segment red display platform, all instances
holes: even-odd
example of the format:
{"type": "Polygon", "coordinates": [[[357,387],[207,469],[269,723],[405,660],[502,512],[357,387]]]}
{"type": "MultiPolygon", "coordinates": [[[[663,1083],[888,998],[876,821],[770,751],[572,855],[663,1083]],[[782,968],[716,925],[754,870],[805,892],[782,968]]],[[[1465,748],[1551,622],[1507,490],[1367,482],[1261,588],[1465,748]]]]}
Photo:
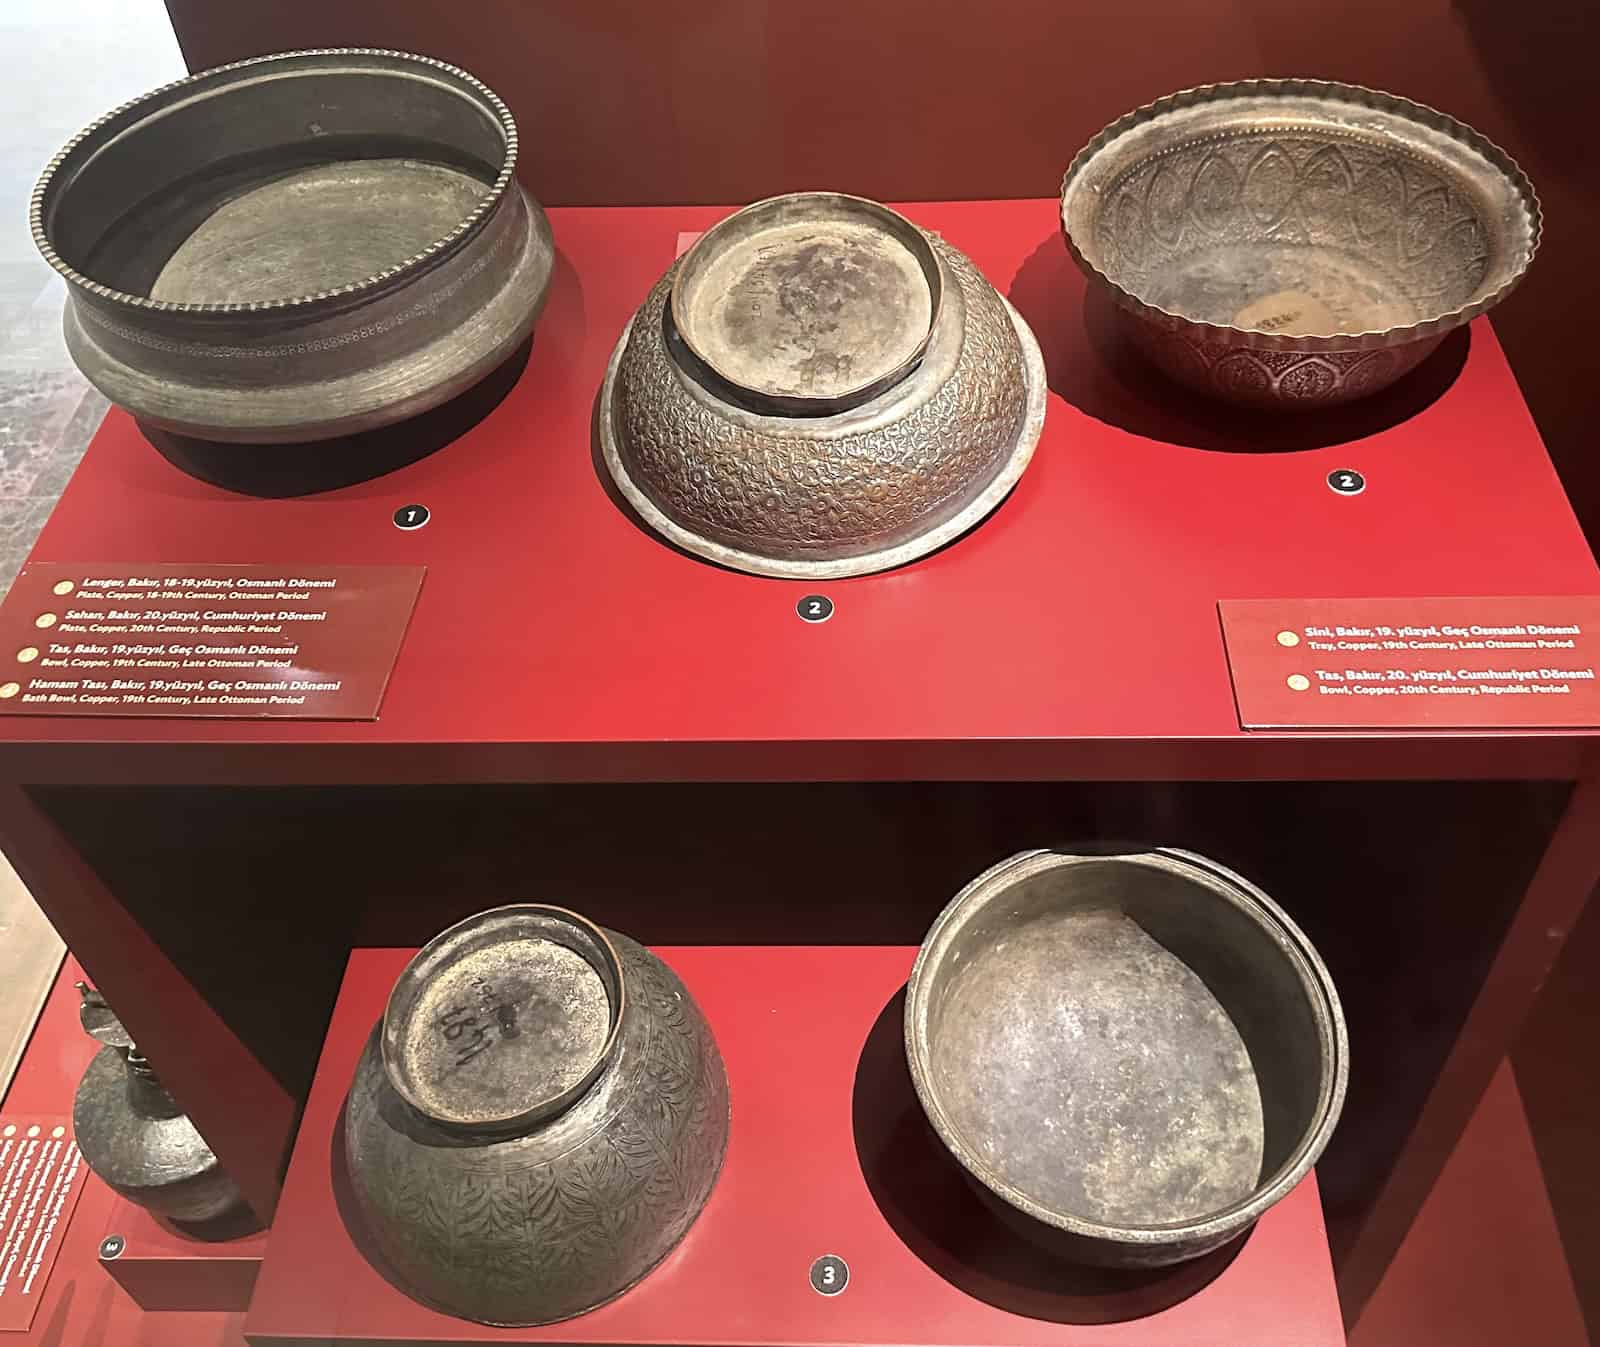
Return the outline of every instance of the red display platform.
{"type": "Polygon", "coordinates": [[[171,1227],[134,1204],[118,1198],[106,1222],[99,1256],[106,1271],[143,1309],[151,1311],[244,1311],[249,1304],[268,1241],[265,1229],[231,1238],[201,1239],[171,1227]]]}
{"type": "Polygon", "coordinates": [[[993,1347],[1342,1347],[1344,1339],[1314,1179],[1309,1178],[1261,1221],[1241,1247],[1187,1268],[1138,1274],[1076,1272],[1039,1255],[990,1215],[924,1124],[906,1072],[901,1035],[903,986],[916,951],[897,947],[681,947],[660,949],[702,1006],[723,1053],[729,1074],[733,1123],[726,1165],[710,1201],[683,1244],[645,1281],[609,1306],[543,1329],[489,1329],[427,1309],[396,1289],[364,1256],[336,1130],[358,1056],[411,950],[363,949],[353,953],[306,1109],[245,1331],[253,1343],[541,1342],[862,1347],[867,1344],[993,1347]],[[813,1291],[808,1270],[825,1253],[843,1258],[850,1268],[846,1290],[830,1298],[813,1291]]]}
{"type": "Polygon", "coordinates": [[[1214,607],[1218,598],[1584,592],[1600,589],[1597,571],[1490,327],[1480,321],[1398,389],[1348,410],[1287,418],[1243,415],[1195,401],[1116,354],[1059,236],[1055,201],[907,204],[907,215],[965,250],[1036,328],[1053,385],[1043,437],[1028,473],[990,520],[939,553],[892,573],[822,585],[838,608],[827,624],[801,623],[794,604],[815,585],[738,575],[676,552],[633,521],[613,499],[594,455],[594,403],[611,349],[631,313],[672,260],[680,233],[707,228],[722,208],[563,209],[550,212],[560,256],[525,372],[495,410],[444,450],[363,485],[294,500],[251,499],[199,483],[163,459],[123,412],[110,415],[35,548],[35,561],[425,563],[429,576],[377,724],[7,723],[0,725],[0,775],[29,783],[285,782],[997,777],[1574,776],[1581,756],[1575,736],[1251,735],[1238,730],[1214,607]],[[1361,496],[1336,495],[1326,477],[1345,467],[1366,475],[1361,496]],[[426,528],[401,532],[391,517],[409,503],[432,511],[426,528]]]}
{"type": "MultiPolygon", "coordinates": [[[[1244,732],[1238,727],[1215,605],[1220,598],[1600,593],[1600,578],[1489,324],[1456,333],[1412,378],[1353,408],[1299,417],[1250,416],[1199,402],[1160,380],[1113,342],[1111,310],[1086,290],[1058,235],[1054,200],[908,204],[906,213],[968,252],[1034,327],[1052,385],[1044,434],[1029,471],[995,514],[967,536],[902,570],[820,586],[738,575],[677,553],[635,522],[612,496],[594,450],[594,401],[614,340],[679,243],[725,213],[711,207],[553,210],[558,266],[526,367],[502,376],[503,399],[439,452],[357,486],[284,501],[229,493],[180,472],[119,411],[110,414],[36,546],[35,561],[425,564],[429,574],[378,722],[367,724],[15,719],[0,725],[0,847],[134,1031],[258,1211],[272,1213],[336,965],[350,945],[409,944],[540,871],[517,831],[547,813],[542,791],[522,788],[498,835],[472,834],[469,799],[481,783],[756,781],[1206,783],[1154,791],[1139,818],[1188,843],[1176,797],[1224,782],[1339,782],[1481,780],[1571,786],[1549,815],[1520,825],[1513,878],[1456,889],[1449,858],[1386,842],[1366,896],[1414,910],[1424,885],[1453,886],[1417,945],[1441,952],[1423,985],[1396,949],[1373,961],[1380,1045],[1353,1091],[1343,1172],[1357,1175],[1337,1212],[1341,1295],[1354,1315],[1382,1276],[1600,876],[1598,736],[1584,731],[1244,732]],[[432,798],[469,813],[449,838],[422,837],[415,892],[402,857],[374,861],[432,798]],[[242,876],[227,842],[251,838],[261,800],[278,809],[277,851],[242,876]],[[829,623],[801,623],[794,604],[817,587],[838,605],[829,623]],[[363,855],[328,822],[348,805],[365,826],[363,855]],[[1341,497],[1326,483],[1341,468],[1364,474],[1362,494],[1341,497]],[[414,503],[432,511],[426,528],[402,532],[392,516],[414,503]],[[190,828],[203,801],[209,836],[190,828]]],[[[1360,849],[1374,811],[1450,815],[1482,837],[1498,816],[1459,809],[1455,788],[1423,784],[1397,808],[1378,795],[1324,814],[1314,789],[1292,832],[1239,840],[1245,869],[1272,847],[1360,849]]],[[[938,812],[898,833],[877,819],[875,786],[864,785],[856,849],[925,849],[938,812]]],[[[1077,829],[1096,788],[1035,787],[1027,817],[1077,829]]],[[[898,898],[932,912],[994,855],[983,855],[898,898]]],[[[705,887],[708,902],[760,902],[762,873],[730,866],[705,887]]],[[[835,841],[799,810],[782,842],[823,855],[835,841]]],[[[603,905],[629,882],[614,872],[562,892],[603,905]]],[[[695,865],[716,869],[718,817],[684,824],[702,848],[695,865]]],[[[656,808],[642,788],[618,804],[617,835],[656,808]]],[[[1062,840],[1043,827],[993,830],[1012,848],[1062,840]]],[[[801,906],[778,939],[814,939],[801,906]]]]}

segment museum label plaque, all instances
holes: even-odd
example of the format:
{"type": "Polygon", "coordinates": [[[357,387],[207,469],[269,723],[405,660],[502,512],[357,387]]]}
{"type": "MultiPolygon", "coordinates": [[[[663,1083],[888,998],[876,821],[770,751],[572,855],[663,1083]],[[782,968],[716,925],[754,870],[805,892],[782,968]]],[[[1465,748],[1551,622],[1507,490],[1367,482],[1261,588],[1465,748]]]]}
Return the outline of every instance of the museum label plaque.
{"type": "Polygon", "coordinates": [[[1225,600],[1219,609],[1240,724],[1244,729],[1499,729],[1600,727],[1600,596],[1567,596],[1365,599],[1225,600]]]}
{"type": "Polygon", "coordinates": [[[84,1166],[66,1117],[44,1117],[0,1115],[0,1331],[28,1330],[47,1284],[83,1186],[84,1166]]]}
{"type": "Polygon", "coordinates": [[[424,566],[282,566],[162,563],[153,565],[36,564],[24,568],[0,609],[0,714],[336,719],[375,720],[425,573],[424,566]]]}

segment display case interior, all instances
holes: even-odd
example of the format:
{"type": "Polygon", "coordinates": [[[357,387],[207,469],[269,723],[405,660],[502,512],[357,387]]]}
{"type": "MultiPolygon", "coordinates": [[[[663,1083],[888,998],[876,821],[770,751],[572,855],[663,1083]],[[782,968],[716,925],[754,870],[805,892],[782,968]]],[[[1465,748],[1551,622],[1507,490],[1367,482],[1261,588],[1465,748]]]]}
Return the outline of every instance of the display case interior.
{"type": "MultiPolygon", "coordinates": [[[[0,723],[0,839],[36,892],[260,1214],[271,1213],[350,949],[418,946],[454,919],[509,901],[558,901],[649,945],[913,947],[959,886],[1005,855],[1037,846],[1172,845],[1204,853],[1269,891],[1322,952],[1347,1008],[1353,1068],[1343,1121],[1317,1173],[1348,1311],[1371,1293],[1597,875],[1589,736],[1581,733],[1251,733],[1241,730],[1217,617],[1217,599],[1372,594],[1592,593],[1597,574],[1490,328],[1455,332],[1411,377],[1357,405],[1290,424],[1175,395],[1116,343],[1059,239],[1053,200],[907,205],[905,216],[961,248],[1039,335],[1050,409],[1030,468],[984,524],[908,567],[826,583],[832,619],[806,623],[799,608],[820,586],[740,573],[675,549],[631,514],[601,462],[595,395],[628,316],[687,241],[727,213],[720,208],[556,211],[559,251],[534,353],[494,407],[445,449],[385,478],[299,500],[254,500],[186,477],[153,450],[128,416],[112,413],[41,541],[39,560],[216,558],[425,565],[429,574],[376,722],[23,721],[0,723]],[[392,522],[412,502],[431,511],[427,528],[404,532],[392,522]],[[1346,498],[1328,480],[1354,467],[1368,487],[1346,498]]],[[[853,1062],[898,990],[898,976],[841,1031],[835,1071],[853,1062]]],[[[827,1096],[842,1111],[851,1095],[834,1074],[827,1096]]]]}
{"type": "Polygon", "coordinates": [[[1318,1169],[1335,1257],[1349,1251],[1419,1115],[1569,791],[1562,783],[1343,783],[1222,784],[773,784],[762,788],[670,785],[299,790],[49,790],[39,797],[51,819],[83,839],[84,855],[293,1102],[305,1100],[348,948],[419,945],[448,923],[508,899],[559,900],[648,944],[789,944],[800,930],[812,944],[916,945],[947,900],[987,865],[1028,846],[1176,842],[1217,859],[1270,891],[1322,952],[1346,1007],[1352,1067],[1344,1117],[1318,1169]],[[243,951],[262,973],[293,968],[294,990],[264,996],[261,981],[236,976],[243,951]]]}

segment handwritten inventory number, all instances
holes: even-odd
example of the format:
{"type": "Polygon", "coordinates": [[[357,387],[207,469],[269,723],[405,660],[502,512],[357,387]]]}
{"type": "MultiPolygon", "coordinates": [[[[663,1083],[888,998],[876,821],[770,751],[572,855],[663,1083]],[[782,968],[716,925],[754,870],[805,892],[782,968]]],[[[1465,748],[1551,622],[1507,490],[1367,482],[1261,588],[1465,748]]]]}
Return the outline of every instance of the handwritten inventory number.
{"type": "Polygon", "coordinates": [[[498,998],[491,983],[484,978],[473,978],[472,983],[478,994],[482,1006],[457,1006],[446,1011],[438,1018],[438,1026],[443,1036],[455,1049],[455,1066],[462,1067],[503,1038],[516,1036],[515,1007],[498,998]]]}

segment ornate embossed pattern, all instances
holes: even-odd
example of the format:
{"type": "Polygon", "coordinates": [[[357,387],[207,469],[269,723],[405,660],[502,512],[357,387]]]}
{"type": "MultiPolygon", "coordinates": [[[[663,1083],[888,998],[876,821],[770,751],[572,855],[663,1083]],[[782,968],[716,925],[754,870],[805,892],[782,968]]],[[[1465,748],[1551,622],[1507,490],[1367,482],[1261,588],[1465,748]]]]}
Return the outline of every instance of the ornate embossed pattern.
{"type": "MultiPolygon", "coordinates": [[[[1152,277],[1189,254],[1221,246],[1271,243],[1337,249],[1359,257],[1363,268],[1383,276],[1385,289],[1404,298],[1419,316],[1464,304],[1483,281],[1489,267],[1489,239],[1468,198],[1441,173],[1398,148],[1264,130],[1182,145],[1136,164],[1115,183],[1095,225],[1106,273],[1134,294],[1147,291],[1152,277]]],[[[1438,337],[1393,348],[1305,351],[1257,349],[1208,341],[1180,317],[1152,318],[1148,311],[1126,323],[1137,343],[1171,376],[1198,391],[1254,405],[1327,405],[1363,397],[1410,371],[1438,346],[1438,337]]]]}
{"type": "Polygon", "coordinates": [[[686,1233],[711,1193],[726,1147],[729,1115],[726,1073],[709,1029],[677,977],[659,960],[625,937],[607,933],[621,960],[626,993],[621,1052],[573,1111],[524,1134],[496,1140],[448,1135],[406,1107],[388,1085],[374,1040],[368,1044],[347,1103],[346,1148],[352,1182],[372,1236],[396,1277],[417,1297],[462,1317],[499,1325],[548,1323],[581,1313],[620,1294],[654,1267],[686,1233]]]}
{"type": "Polygon", "coordinates": [[[1149,277],[1182,256],[1220,245],[1277,243],[1344,249],[1377,271],[1422,314],[1463,304],[1484,280],[1490,259],[1487,233],[1469,198],[1443,172],[1398,148],[1350,137],[1334,142],[1332,130],[1307,137],[1269,128],[1182,144],[1134,164],[1112,184],[1095,223],[1105,272],[1130,291],[1143,292],[1149,277]]]}
{"type": "Polygon", "coordinates": [[[961,354],[951,375],[890,422],[865,430],[854,415],[798,422],[790,433],[780,418],[761,418],[761,430],[720,412],[687,389],[663,338],[663,317],[675,269],[656,286],[635,318],[616,382],[617,425],[630,476],[667,516],[690,531],[745,552],[787,560],[864,554],[911,539],[953,516],[983,490],[1008,461],[1026,416],[1027,398],[1021,347],[1003,302],[964,255],[935,238],[933,243],[959,288],[965,312],[961,354]]]}
{"type": "Polygon", "coordinates": [[[1403,346],[1373,350],[1324,351],[1309,353],[1291,350],[1261,350],[1235,345],[1224,345],[1193,336],[1190,324],[1161,328],[1146,319],[1119,310],[1125,332],[1167,375],[1200,392],[1220,396],[1234,403],[1260,406],[1331,405],[1359,398],[1381,389],[1417,366],[1439,346],[1442,336],[1422,339],[1403,346]]]}

